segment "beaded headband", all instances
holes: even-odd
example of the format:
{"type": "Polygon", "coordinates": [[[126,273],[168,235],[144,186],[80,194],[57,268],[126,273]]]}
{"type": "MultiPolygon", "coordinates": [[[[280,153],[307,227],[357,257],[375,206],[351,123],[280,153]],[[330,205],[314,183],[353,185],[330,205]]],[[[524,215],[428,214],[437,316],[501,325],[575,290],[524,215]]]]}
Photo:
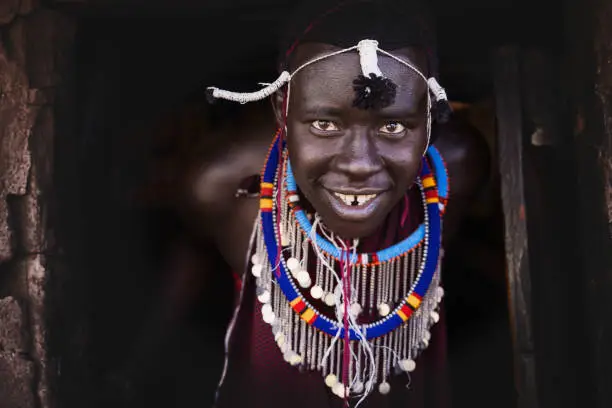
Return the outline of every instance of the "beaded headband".
{"type": "Polygon", "coordinates": [[[314,58],[298,67],[293,73],[284,70],[276,80],[258,91],[247,93],[232,92],[214,87],[207,87],[207,95],[210,103],[217,99],[225,99],[243,104],[264,99],[276,92],[291,81],[296,74],[304,68],[319,61],[341,54],[357,50],[360,56],[360,62],[362,73],[353,83],[356,94],[353,105],[363,109],[378,109],[388,106],[394,102],[397,85],[384,76],[378,65],[378,53],[385,55],[408,67],[421,77],[427,84],[430,92],[433,96],[437,105],[444,105],[448,110],[448,100],[445,90],[439,84],[435,77],[428,78],[417,68],[412,64],[378,47],[378,41],[366,39],[361,41],[357,45],[314,58]]]}

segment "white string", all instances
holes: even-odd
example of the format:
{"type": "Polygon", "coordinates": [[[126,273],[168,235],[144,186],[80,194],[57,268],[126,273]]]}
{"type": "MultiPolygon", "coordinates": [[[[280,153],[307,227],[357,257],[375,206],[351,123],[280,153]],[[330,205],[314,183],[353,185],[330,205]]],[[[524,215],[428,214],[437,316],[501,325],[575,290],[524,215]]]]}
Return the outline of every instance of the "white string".
{"type": "Polygon", "coordinates": [[[290,80],[292,80],[299,71],[306,67],[322,60],[325,59],[341,54],[355,50],[358,46],[357,45],[351,47],[323,55],[306,62],[297,68],[291,75],[290,80]]]}
{"type": "Polygon", "coordinates": [[[237,304],[235,307],[234,311],[224,338],[224,363],[220,379],[215,392],[215,398],[214,407],[218,403],[221,389],[224,384],[228,370],[229,362],[229,356],[230,340],[234,330],[243,301],[245,291],[247,272],[249,263],[249,259],[253,250],[257,233],[260,226],[259,222],[260,220],[260,213],[259,210],[255,219],[249,242],[248,250],[245,260],[245,265],[242,274],[242,283],[237,304]]]}
{"type": "Polygon", "coordinates": [[[382,49],[378,48],[377,47],[377,51],[389,57],[406,66],[412,70],[417,74],[427,83],[427,79],[423,73],[415,66],[409,62],[390,53],[382,49]]]}
{"type": "Polygon", "coordinates": [[[430,144],[431,134],[431,122],[432,124],[431,111],[432,105],[431,101],[431,97],[430,93],[428,93],[427,98],[427,113],[426,111],[427,119],[427,140],[425,148],[422,154],[422,157],[425,157],[426,154],[430,144]]]}
{"type": "MultiPolygon", "coordinates": [[[[383,54],[410,68],[426,82],[431,93],[434,93],[436,101],[447,100],[447,97],[445,92],[434,77],[426,78],[419,69],[409,62],[386,51],[379,48],[377,50],[383,54]]],[[[430,144],[431,132],[431,110],[432,106],[431,99],[431,95],[428,91],[427,114],[427,142],[422,156],[424,157],[430,144]]]]}
{"type": "Polygon", "coordinates": [[[384,349],[388,350],[392,353],[394,357],[393,359],[394,365],[398,365],[397,364],[401,359],[398,353],[392,348],[388,346],[384,346],[380,345],[382,346],[376,346],[377,349],[384,349]]]}
{"type": "MultiPolygon", "coordinates": [[[[331,272],[337,283],[335,291],[336,305],[335,313],[338,324],[340,327],[342,304],[341,300],[345,296],[341,280],[334,269],[329,264],[326,260],[316,242],[316,232],[317,226],[320,226],[321,232],[328,241],[333,243],[336,248],[340,250],[334,233],[328,234],[324,226],[321,222],[319,214],[315,214],[313,224],[310,233],[310,240],[314,250],[320,262],[331,272]]],[[[364,371],[364,391],[357,395],[361,397],[355,408],[359,406],[372,391],[374,386],[374,380],[376,376],[376,367],[374,351],[371,345],[367,340],[365,330],[360,327],[355,317],[349,311],[349,327],[353,329],[359,338],[359,347],[361,347],[367,359],[371,363],[366,365],[368,369],[369,373],[364,371]]],[[[354,257],[357,252],[358,240],[354,240],[352,250],[354,257]]],[[[348,252],[349,249],[343,241],[339,240],[343,250],[348,252]]],[[[356,366],[358,370],[360,367],[360,363],[352,351],[354,361],[357,361],[356,366]]],[[[335,343],[334,341],[328,350],[328,353],[335,343]]],[[[339,337],[340,328],[337,333],[339,337]]]]}

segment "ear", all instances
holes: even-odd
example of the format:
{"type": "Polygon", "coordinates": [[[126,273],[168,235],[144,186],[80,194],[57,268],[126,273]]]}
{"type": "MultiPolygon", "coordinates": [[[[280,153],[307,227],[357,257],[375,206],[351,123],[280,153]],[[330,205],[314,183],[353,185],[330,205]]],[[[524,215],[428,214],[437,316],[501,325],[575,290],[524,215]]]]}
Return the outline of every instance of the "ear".
{"type": "Polygon", "coordinates": [[[275,116],[278,127],[283,127],[284,125],[283,112],[284,108],[283,104],[285,96],[286,86],[276,92],[272,95],[271,95],[270,99],[275,116]]]}

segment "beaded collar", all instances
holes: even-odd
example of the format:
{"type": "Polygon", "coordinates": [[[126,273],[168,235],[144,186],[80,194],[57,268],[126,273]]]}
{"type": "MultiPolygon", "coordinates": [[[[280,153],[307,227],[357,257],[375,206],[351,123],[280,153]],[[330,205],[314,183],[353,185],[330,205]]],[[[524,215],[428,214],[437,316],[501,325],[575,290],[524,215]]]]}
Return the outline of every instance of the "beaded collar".
{"type": "Polygon", "coordinates": [[[373,253],[349,253],[322,236],[301,207],[298,192],[282,138],[278,134],[268,153],[262,175],[260,205],[260,220],[256,226],[256,247],[251,270],[257,281],[257,295],[261,303],[263,320],[271,326],[276,341],[287,363],[323,372],[326,383],[336,395],[345,399],[350,395],[367,395],[377,382],[381,393],[387,393],[390,387],[386,379],[394,366],[408,373],[416,368],[415,359],[428,344],[430,337],[429,328],[439,320],[437,309],[444,292],[439,285],[439,271],[441,232],[441,219],[448,199],[448,179],[444,162],[435,147],[429,147],[417,180],[424,206],[424,221],[412,234],[393,246],[373,253]],[[378,305],[380,318],[368,324],[356,324],[356,316],[363,310],[378,305]],[[352,324],[348,325],[339,315],[346,292],[351,305],[352,324]],[[325,315],[313,303],[324,299],[327,306],[336,306],[336,320],[325,315]],[[334,261],[342,263],[344,259],[352,273],[339,278],[334,270],[334,261]],[[308,257],[316,252],[316,271],[308,271],[308,257]],[[311,287],[311,300],[301,290],[311,287]],[[350,348],[352,355],[348,360],[346,347],[350,348]],[[343,346],[345,361],[340,362],[343,346]],[[342,373],[346,384],[339,381],[342,373]],[[329,274],[323,278],[326,268],[329,274]]]}

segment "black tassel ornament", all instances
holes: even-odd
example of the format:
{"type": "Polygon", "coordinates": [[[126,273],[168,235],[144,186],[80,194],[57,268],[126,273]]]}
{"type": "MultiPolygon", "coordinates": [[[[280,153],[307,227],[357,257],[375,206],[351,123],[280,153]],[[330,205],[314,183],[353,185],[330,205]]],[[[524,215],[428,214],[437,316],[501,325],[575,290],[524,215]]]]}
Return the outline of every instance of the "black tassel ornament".
{"type": "Polygon", "coordinates": [[[440,100],[436,101],[433,107],[433,114],[434,120],[438,123],[444,123],[448,122],[452,114],[452,109],[449,102],[446,100],[440,100]]]}
{"type": "Polygon", "coordinates": [[[367,110],[370,109],[378,110],[384,108],[393,104],[395,100],[397,89],[397,85],[387,78],[379,76],[372,72],[368,77],[360,74],[353,82],[353,88],[356,94],[353,104],[354,107],[367,110]]]}

